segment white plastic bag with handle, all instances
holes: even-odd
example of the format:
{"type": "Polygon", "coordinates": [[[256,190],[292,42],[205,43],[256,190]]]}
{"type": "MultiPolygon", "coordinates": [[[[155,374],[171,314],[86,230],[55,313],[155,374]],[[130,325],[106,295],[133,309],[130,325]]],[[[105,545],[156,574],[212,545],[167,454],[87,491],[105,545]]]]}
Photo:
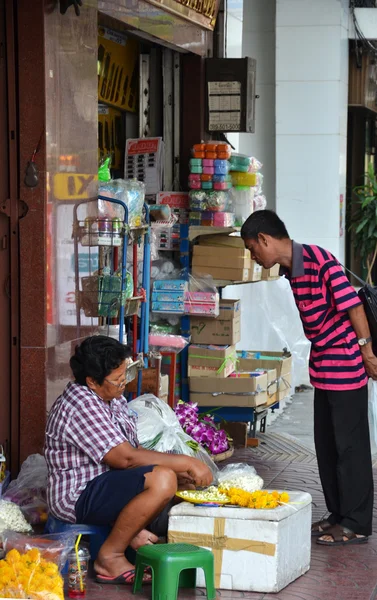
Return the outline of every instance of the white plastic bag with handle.
{"type": "Polygon", "coordinates": [[[370,436],[372,454],[377,451],[377,381],[371,381],[369,385],[369,393],[368,412],[369,422],[370,436]]]}

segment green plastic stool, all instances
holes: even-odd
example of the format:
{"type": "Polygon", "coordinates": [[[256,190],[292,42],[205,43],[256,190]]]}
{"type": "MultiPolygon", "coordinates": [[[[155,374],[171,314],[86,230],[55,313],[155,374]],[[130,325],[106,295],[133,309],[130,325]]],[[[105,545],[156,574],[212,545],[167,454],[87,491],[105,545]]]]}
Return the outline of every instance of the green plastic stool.
{"type": "Polygon", "coordinates": [[[133,591],[134,594],[141,590],[144,571],[148,566],[152,568],[152,600],[177,600],[179,587],[196,588],[196,568],[202,568],[205,576],[207,596],[208,600],[216,600],[216,594],[214,579],[214,557],[211,551],[190,544],[158,544],[144,546],[138,549],[136,560],[136,573],[133,591]]]}

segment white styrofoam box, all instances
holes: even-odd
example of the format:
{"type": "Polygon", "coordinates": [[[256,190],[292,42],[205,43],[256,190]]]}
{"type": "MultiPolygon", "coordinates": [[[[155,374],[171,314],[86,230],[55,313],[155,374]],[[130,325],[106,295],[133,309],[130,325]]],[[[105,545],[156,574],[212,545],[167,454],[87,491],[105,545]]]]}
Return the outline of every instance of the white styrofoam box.
{"type": "MultiPolygon", "coordinates": [[[[187,503],[182,503],[172,508],[169,520],[169,542],[189,543],[211,549],[215,557],[215,584],[218,589],[271,593],[278,592],[310,569],[311,534],[311,496],[304,492],[289,492],[290,504],[271,510],[262,510],[224,507],[208,508],[187,503]]],[[[198,587],[205,587],[203,572],[198,570],[198,587]]]]}

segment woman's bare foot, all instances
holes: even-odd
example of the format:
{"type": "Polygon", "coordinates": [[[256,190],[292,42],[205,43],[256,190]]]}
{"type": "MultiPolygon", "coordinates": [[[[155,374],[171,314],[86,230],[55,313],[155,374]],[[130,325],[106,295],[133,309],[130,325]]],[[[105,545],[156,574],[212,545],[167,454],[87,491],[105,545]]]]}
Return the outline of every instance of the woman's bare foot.
{"type": "Polygon", "coordinates": [[[158,542],[158,537],[150,532],[144,529],[139,534],[134,537],[130,544],[130,545],[134,550],[138,550],[142,546],[154,544],[158,542]]]}
{"type": "Polygon", "coordinates": [[[107,556],[103,556],[99,553],[94,563],[94,568],[97,575],[108,577],[117,577],[122,574],[135,568],[125,557],[124,554],[119,555],[117,554],[107,556]]]}

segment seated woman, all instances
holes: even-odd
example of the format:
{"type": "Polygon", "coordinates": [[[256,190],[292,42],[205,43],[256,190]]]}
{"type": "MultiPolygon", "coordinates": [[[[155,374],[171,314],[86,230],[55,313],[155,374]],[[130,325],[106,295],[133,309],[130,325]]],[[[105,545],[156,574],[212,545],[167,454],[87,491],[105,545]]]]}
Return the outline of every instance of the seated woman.
{"type": "Polygon", "coordinates": [[[160,453],[143,449],[138,444],[135,418],[123,395],[126,385],[125,370],[131,354],[130,348],[109,337],[94,336],[86,339],[76,349],[70,361],[74,382],[69,383],[51,409],[46,427],[45,452],[49,475],[48,486],[48,503],[52,515],[65,522],[99,525],[113,525],[110,534],[100,550],[94,565],[98,582],[132,584],[134,580],[134,567],[125,557],[125,549],[130,546],[135,549],[145,544],[156,542],[158,538],[146,529],[164,510],[175,495],[180,477],[199,486],[208,486],[212,480],[212,473],[205,464],[193,457],[160,453]]]}

